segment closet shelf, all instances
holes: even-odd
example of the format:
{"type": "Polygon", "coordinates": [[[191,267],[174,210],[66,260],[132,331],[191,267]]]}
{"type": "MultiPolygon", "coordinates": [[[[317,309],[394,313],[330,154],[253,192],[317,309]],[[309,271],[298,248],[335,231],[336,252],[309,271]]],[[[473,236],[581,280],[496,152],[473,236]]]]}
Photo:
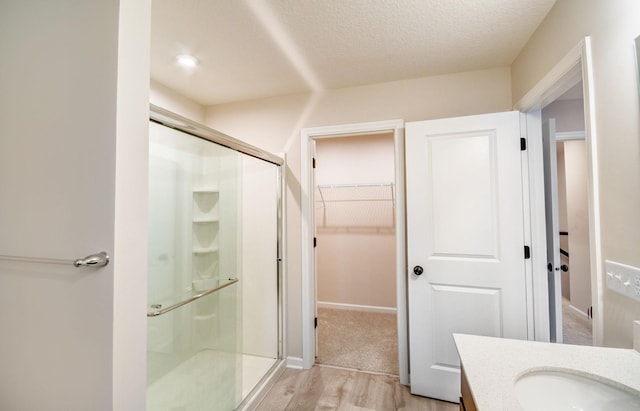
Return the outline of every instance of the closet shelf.
{"type": "Polygon", "coordinates": [[[321,203],[324,208],[327,203],[342,202],[358,202],[387,201],[394,202],[395,198],[394,183],[366,183],[364,184],[344,184],[322,185],[317,185],[316,203],[321,203]]]}

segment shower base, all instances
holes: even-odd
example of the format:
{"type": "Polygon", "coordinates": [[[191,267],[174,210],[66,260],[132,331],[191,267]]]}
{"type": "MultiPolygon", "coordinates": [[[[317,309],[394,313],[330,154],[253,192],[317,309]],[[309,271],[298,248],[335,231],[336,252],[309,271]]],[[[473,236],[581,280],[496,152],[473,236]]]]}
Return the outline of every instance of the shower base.
{"type": "Polygon", "coordinates": [[[242,397],[245,398],[255,387],[275,363],[275,359],[271,358],[247,355],[242,355],[243,373],[242,371],[243,382],[243,390],[242,397]]]}
{"type": "MultiPolygon", "coordinates": [[[[239,402],[228,396],[237,391],[235,379],[228,377],[235,374],[229,368],[239,360],[242,364],[242,399],[247,396],[266,374],[275,363],[276,359],[247,355],[238,355],[211,350],[202,350],[147,387],[147,411],[157,411],[176,410],[185,411],[216,410],[224,408],[234,409],[239,402]]],[[[241,377],[236,375],[237,380],[241,377]]]]}

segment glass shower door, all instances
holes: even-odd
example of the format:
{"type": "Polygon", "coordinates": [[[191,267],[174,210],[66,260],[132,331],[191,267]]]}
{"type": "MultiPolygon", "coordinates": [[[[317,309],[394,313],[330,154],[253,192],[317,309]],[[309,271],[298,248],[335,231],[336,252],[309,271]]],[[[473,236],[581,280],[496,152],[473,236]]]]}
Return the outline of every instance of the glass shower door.
{"type": "Polygon", "coordinates": [[[171,411],[233,410],[244,405],[281,362],[282,340],[280,289],[280,236],[281,230],[280,167],[273,163],[157,123],[151,122],[150,128],[149,171],[148,316],[148,351],[147,410],[171,411]]]}
{"type": "Polygon", "coordinates": [[[151,122],[150,128],[149,174],[148,331],[148,359],[147,410],[234,410],[242,397],[242,369],[238,352],[242,344],[242,317],[239,310],[240,292],[238,280],[238,185],[240,156],[238,152],[151,122]]]}

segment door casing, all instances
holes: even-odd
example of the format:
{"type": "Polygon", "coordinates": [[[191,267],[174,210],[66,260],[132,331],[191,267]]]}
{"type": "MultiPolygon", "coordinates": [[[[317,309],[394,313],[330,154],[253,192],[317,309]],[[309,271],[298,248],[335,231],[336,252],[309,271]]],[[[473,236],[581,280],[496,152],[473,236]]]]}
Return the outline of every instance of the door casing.
{"type": "Polygon", "coordinates": [[[394,136],[395,177],[396,195],[394,200],[396,235],[396,289],[398,336],[398,359],[400,383],[405,385],[409,384],[406,278],[404,175],[404,120],[393,120],[309,128],[302,128],[301,133],[301,209],[302,219],[301,223],[302,261],[302,357],[301,362],[294,359],[288,359],[288,365],[310,369],[315,361],[316,344],[314,323],[316,303],[315,259],[313,253],[313,239],[315,229],[313,176],[312,172],[313,142],[316,139],[332,137],[347,137],[355,135],[393,132],[394,136]]]}
{"type": "Polygon", "coordinates": [[[545,204],[541,125],[541,109],[558,98],[577,83],[581,76],[583,83],[583,90],[588,171],[588,210],[591,277],[593,345],[602,346],[604,337],[603,313],[602,255],[601,246],[596,122],[593,111],[594,107],[593,68],[591,46],[591,39],[587,36],[572,49],[526,94],[514,105],[514,109],[521,111],[526,119],[528,154],[528,166],[530,191],[532,262],[535,274],[533,280],[535,339],[541,341],[549,341],[550,322],[549,317],[548,284],[546,272],[546,244],[545,204]]]}

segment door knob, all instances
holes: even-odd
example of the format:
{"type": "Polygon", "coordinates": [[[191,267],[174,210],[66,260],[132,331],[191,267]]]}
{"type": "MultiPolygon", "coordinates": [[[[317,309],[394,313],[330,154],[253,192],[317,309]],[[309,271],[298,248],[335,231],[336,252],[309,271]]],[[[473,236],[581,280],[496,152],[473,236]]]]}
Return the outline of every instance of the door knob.
{"type": "Polygon", "coordinates": [[[89,255],[84,258],[75,260],[74,265],[75,267],[92,266],[105,266],[109,263],[110,259],[109,255],[105,252],[100,252],[100,253],[89,255]]]}
{"type": "Polygon", "coordinates": [[[413,268],[413,273],[418,276],[422,274],[424,271],[422,267],[418,265],[413,268]]]}
{"type": "Polygon", "coordinates": [[[567,272],[569,269],[568,265],[564,264],[561,266],[561,270],[564,272],[567,272]]]}

